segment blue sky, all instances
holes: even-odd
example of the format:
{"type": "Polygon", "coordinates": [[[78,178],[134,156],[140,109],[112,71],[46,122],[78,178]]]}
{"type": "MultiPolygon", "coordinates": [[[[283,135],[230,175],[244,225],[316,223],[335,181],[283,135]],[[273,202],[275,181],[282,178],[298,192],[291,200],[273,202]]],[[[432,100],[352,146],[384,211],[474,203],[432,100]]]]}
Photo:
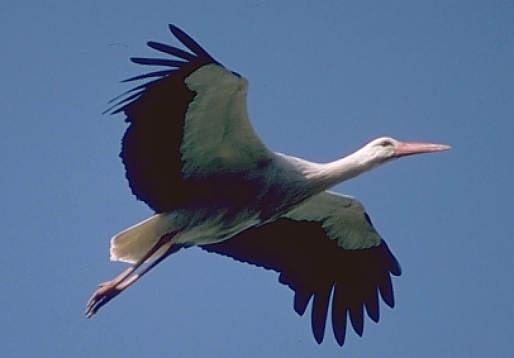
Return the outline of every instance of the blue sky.
{"type": "Polygon", "coordinates": [[[512,224],[514,209],[514,153],[512,139],[514,132],[514,5],[508,1],[327,1],[323,2],[225,1],[81,2],[32,0],[0,4],[0,39],[2,43],[0,145],[3,232],[0,349],[1,357],[120,357],[124,356],[215,357],[313,356],[340,357],[452,357],[514,356],[514,230],[512,224]],[[152,213],[130,193],[118,155],[124,124],[121,116],[101,116],[108,100],[128,88],[118,81],[145,70],[128,62],[128,57],[153,54],[144,44],[149,40],[171,42],[166,24],[178,24],[201,43],[218,61],[250,79],[249,109],[255,128],[270,148],[316,161],[330,161],[381,135],[452,144],[450,153],[403,159],[336,187],[336,191],[357,196],[365,205],[376,226],[402,264],[404,275],[394,280],[397,306],[393,311],[383,306],[379,325],[366,321],[363,339],[349,333],[344,349],[339,348],[330,333],[319,347],[311,335],[309,317],[298,317],[292,308],[292,291],[277,283],[277,274],[194,249],[180,252],[102,310],[92,321],[83,317],[84,304],[96,284],[120,271],[124,265],[107,262],[109,237],[152,213]]]}

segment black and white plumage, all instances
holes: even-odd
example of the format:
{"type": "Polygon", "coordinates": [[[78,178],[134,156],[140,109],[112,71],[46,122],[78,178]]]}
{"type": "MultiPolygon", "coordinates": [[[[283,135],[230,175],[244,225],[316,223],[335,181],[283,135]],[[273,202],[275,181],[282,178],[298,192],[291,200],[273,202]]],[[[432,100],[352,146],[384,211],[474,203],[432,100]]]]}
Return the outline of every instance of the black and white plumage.
{"type": "Polygon", "coordinates": [[[132,58],[134,63],[167,68],[131,78],[126,81],[153,79],[127,92],[108,110],[112,113],[124,112],[129,126],[123,138],[121,155],[132,192],[156,212],[154,216],[114,236],[111,242],[111,260],[132,263],[126,272],[100,286],[90,299],[86,313],[88,317],[168,256],[183,247],[198,245],[206,250],[279,272],[279,281],[295,291],[294,308],[301,316],[305,313],[308,303],[312,300],[312,328],[317,343],[323,340],[330,301],[333,332],[338,343],[343,346],[348,318],[357,334],[362,335],[365,314],[377,323],[379,319],[379,295],[390,308],[395,305],[390,275],[400,276],[400,266],[371,223],[361,204],[353,198],[327,191],[331,186],[360,174],[390,159],[412,154],[447,150],[449,146],[421,143],[405,143],[387,137],[376,139],[351,155],[331,163],[314,163],[269,150],[256,135],[249,121],[246,108],[247,80],[222,66],[191,38],[175,26],[170,25],[170,30],[189,51],[156,42],[148,42],[150,47],[166,54],[172,58],[132,58]]]}

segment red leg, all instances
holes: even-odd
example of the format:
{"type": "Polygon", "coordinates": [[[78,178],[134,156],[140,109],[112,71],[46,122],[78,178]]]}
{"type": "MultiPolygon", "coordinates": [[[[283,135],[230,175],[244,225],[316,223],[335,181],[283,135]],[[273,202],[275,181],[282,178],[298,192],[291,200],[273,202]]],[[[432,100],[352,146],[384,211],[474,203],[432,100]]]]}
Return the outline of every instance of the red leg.
{"type": "Polygon", "coordinates": [[[113,279],[99,284],[98,288],[88,300],[85,313],[87,318],[91,318],[99,309],[134,283],[140,278],[173,252],[175,252],[175,249],[172,244],[166,251],[166,252],[144,269],[139,274],[135,271],[144,264],[146,260],[153,255],[164,245],[169,243],[174,235],[171,234],[166,234],[161,237],[151,248],[148,252],[135,263],[113,279]]]}

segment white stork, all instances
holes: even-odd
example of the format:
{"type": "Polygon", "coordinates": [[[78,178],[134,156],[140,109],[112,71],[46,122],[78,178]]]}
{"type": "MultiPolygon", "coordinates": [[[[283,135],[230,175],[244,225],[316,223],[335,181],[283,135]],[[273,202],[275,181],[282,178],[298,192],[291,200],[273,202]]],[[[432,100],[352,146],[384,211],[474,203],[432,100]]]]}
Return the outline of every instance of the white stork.
{"type": "Polygon", "coordinates": [[[386,137],[376,139],[350,155],[330,163],[315,163],[269,150],[260,140],[251,126],[246,109],[247,80],[226,68],[212,57],[195,41],[176,26],[170,25],[170,31],[189,51],[156,42],[148,42],[149,47],[173,56],[173,59],[131,58],[134,63],[167,68],[130,78],[125,81],[156,78],[125,93],[126,97],[121,99],[108,110],[112,113],[124,112],[129,126],[123,138],[121,156],[133,194],[155,211],[155,215],[119,233],[111,239],[110,260],[127,262],[132,265],[117,277],[99,285],[87,304],[86,315],[90,318],[104,305],[140,278],[166,257],[182,248],[197,245],[206,250],[279,272],[279,281],[294,290],[294,310],[302,316],[308,304],[312,298],[312,328],[315,339],[319,344],[323,339],[330,300],[333,332],[339,345],[344,344],[347,316],[358,336],[363,334],[364,312],[376,323],[379,319],[379,294],[389,307],[395,306],[390,274],[398,276],[402,273],[398,262],[374,228],[361,203],[354,198],[327,191],[331,187],[390,160],[408,155],[448,150],[448,145],[403,142],[386,137]]]}

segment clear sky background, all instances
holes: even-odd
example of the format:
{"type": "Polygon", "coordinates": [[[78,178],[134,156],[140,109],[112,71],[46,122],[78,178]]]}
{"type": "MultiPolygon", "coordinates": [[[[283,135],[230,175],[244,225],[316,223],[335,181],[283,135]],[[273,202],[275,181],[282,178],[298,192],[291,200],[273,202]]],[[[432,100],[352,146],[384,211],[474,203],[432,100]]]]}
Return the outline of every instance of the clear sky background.
{"type": "Polygon", "coordinates": [[[1,221],[2,225],[0,351],[2,357],[396,357],[514,357],[514,5],[512,1],[167,1],[34,1],[0,2],[1,83],[0,146],[1,221]],[[300,317],[292,310],[293,292],[277,282],[277,274],[195,249],[182,251],[100,311],[92,321],[83,318],[84,305],[96,284],[123,270],[123,265],[108,262],[109,237],[152,213],[130,193],[118,155],[125,126],[122,116],[101,116],[109,99],[129,88],[118,81],[146,70],[127,61],[129,56],[146,56],[155,53],[144,46],[147,39],[173,43],[166,24],[178,24],[202,44],[218,61],[250,79],[249,110],[257,131],[272,149],[317,161],[333,160],[382,135],[452,144],[451,152],[400,160],[336,187],[336,191],[357,196],[366,206],[376,226],[402,264],[404,275],[394,280],[397,307],[392,310],[383,306],[379,325],[367,320],[363,339],[350,332],[344,349],[338,347],[328,327],[324,343],[318,346],[312,336],[309,316],[300,317]]]}

